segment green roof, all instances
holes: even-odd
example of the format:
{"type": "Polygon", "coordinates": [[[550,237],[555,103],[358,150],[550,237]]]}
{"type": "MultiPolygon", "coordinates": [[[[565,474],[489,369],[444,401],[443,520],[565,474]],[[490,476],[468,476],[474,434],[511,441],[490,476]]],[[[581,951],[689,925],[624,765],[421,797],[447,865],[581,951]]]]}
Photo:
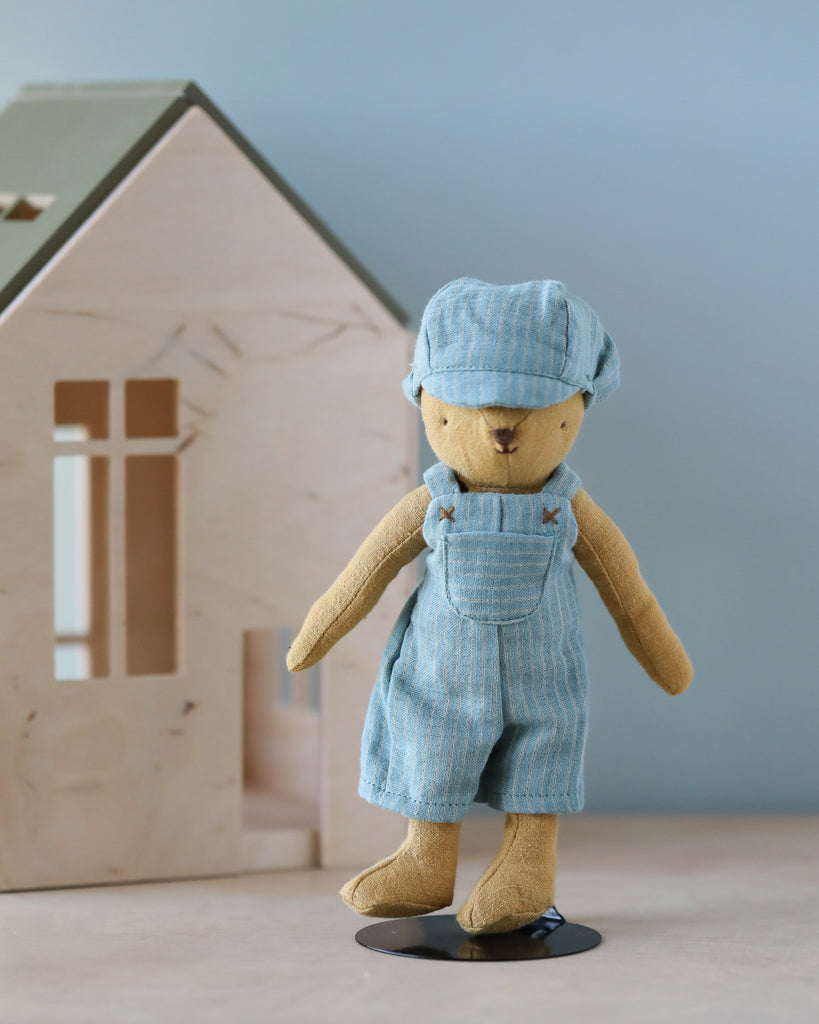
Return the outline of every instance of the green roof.
{"type": "Polygon", "coordinates": [[[191,81],[25,86],[0,115],[0,313],[179,118],[193,106],[199,106],[211,116],[401,323],[408,321],[405,312],[325,226],[267,162],[191,81]]]}

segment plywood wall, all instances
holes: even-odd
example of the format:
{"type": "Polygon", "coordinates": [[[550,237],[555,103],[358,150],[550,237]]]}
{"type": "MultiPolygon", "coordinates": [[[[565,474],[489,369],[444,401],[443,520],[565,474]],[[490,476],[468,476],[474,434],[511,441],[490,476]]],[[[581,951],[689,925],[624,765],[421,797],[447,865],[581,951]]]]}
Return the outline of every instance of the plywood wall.
{"type": "MultiPolygon", "coordinates": [[[[7,655],[0,679],[0,884],[11,887],[233,871],[239,864],[243,635],[249,630],[297,628],[311,602],[332,580],[372,526],[414,483],[414,419],[399,387],[409,359],[407,337],[396,321],[203,112],[191,110],[0,322],[0,565],[0,641],[7,655]],[[111,436],[76,449],[109,459],[111,670],[109,678],[56,683],[53,677],[52,494],[54,383],[60,380],[110,381],[111,436]],[[129,676],[123,634],[127,595],[124,505],[126,457],[149,453],[174,455],[178,469],[178,672],[129,676]],[[175,436],[156,441],[123,437],[125,382],[144,379],[177,380],[179,416],[175,436]]],[[[367,699],[386,637],[413,580],[410,570],[391,590],[368,620],[327,658],[322,685],[322,855],[325,862],[356,864],[387,852],[401,831],[401,820],[356,797],[359,740],[367,699]]]]}

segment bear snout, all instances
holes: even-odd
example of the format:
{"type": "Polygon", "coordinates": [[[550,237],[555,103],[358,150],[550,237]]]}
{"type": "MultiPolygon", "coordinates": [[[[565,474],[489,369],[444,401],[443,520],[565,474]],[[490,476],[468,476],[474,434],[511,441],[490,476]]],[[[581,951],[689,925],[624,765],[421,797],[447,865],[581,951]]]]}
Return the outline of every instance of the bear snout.
{"type": "Polygon", "coordinates": [[[490,435],[492,439],[499,447],[499,453],[504,454],[510,454],[518,448],[511,449],[510,446],[515,440],[515,428],[504,427],[490,430],[490,435]]]}

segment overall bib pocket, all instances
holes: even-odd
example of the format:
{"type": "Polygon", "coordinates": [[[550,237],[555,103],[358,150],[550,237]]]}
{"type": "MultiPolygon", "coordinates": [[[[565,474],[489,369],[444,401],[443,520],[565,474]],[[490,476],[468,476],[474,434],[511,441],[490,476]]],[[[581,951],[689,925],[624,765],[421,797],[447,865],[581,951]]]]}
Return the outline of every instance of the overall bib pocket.
{"type": "Polygon", "coordinates": [[[443,537],[441,546],[446,599],[451,608],[461,616],[485,623],[503,624],[521,620],[534,613],[541,604],[547,573],[553,556],[555,544],[554,537],[495,533],[458,533],[443,537]]]}

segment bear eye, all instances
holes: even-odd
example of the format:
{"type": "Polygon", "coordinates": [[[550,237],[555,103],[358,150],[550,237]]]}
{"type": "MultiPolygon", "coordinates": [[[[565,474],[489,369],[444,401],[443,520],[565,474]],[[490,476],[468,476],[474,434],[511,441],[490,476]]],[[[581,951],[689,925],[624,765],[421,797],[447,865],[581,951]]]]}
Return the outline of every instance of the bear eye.
{"type": "Polygon", "coordinates": [[[442,417],[441,422],[442,425],[445,426],[448,424],[448,421],[446,417],[442,417]]]}
{"type": "Polygon", "coordinates": [[[564,421],[560,424],[560,428],[562,429],[566,428],[567,424],[566,421],[564,421]]]}

